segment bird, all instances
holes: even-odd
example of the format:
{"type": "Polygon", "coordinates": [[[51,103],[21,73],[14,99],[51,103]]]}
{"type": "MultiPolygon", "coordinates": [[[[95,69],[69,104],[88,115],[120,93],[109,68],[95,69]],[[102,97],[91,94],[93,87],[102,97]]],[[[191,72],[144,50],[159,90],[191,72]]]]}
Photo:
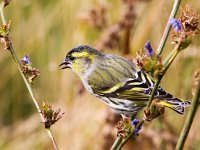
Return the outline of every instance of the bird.
{"type": "MultiPolygon", "coordinates": [[[[104,53],[97,50],[93,47],[88,45],[81,45],[73,48],[68,52],[63,62],[59,66],[60,70],[69,68],[72,69],[75,74],[79,76],[84,86],[88,92],[97,97],[102,101],[122,115],[123,119],[124,118],[135,116],[138,112],[140,110],[146,106],[152,91],[155,84],[155,78],[143,70],[139,67],[132,61],[120,56],[109,54],[104,53]]],[[[165,106],[173,110],[179,114],[184,114],[185,107],[190,106],[191,102],[174,97],[173,95],[167,92],[160,86],[159,86],[154,96],[154,99],[158,99],[165,106]]]]}

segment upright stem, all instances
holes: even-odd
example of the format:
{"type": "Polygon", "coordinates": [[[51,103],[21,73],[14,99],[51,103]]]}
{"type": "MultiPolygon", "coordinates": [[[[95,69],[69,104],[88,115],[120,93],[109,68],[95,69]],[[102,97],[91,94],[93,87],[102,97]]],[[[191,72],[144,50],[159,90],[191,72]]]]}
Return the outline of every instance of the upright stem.
{"type": "Polygon", "coordinates": [[[176,57],[180,51],[179,49],[178,51],[178,46],[175,46],[175,49],[171,52],[169,56],[171,57],[167,57],[163,64],[165,68],[163,72],[166,72],[169,67],[176,57]]]}
{"type": "MultiPolygon", "coordinates": [[[[164,68],[160,76],[158,76],[158,77],[155,84],[153,89],[151,93],[151,95],[148,101],[147,108],[150,108],[152,102],[156,91],[159,86],[160,82],[162,78],[165,74],[169,67],[172,63],[176,57],[179,51],[178,48],[178,46],[175,46],[174,50],[169,54],[169,58],[168,56],[165,61],[164,68]]],[[[119,147],[116,147],[116,145],[115,146],[116,148],[114,148],[111,150],[120,150],[130,138],[134,135],[134,131],[132,131],[127,137],[122,140],[120,139],[122,138],[117,138],[115,142],[116,144],[117,142],[117,145],[119,147]]],[[[144,122],[144,120],[141,120],[136,127],[137,128],[143,124],[144,122]]]]}
{"type": "Polygon", "coordinates": [[[147,107],[148,108],[150,108],[150,106],[153,100],[155,93],[156,92],[161,80],[163,76],[163,74],[161,77],[160,75],[157,79],[153,89],[151,93],[151,95],[148,102],[147,107]]]}
{"type": "Polygon", "coordinates": [[[2,4],[0,6],[1,7],[0,11],[3,25],[5,25],[7,23],[6,20],[3,9],[4,7],[4,2],[2,2],[2,4]]]}
{"type": "Polygon", "coordinates": [[[176,45],[175,47],[172,51],[167,57],[164,61],[163,64],[165,67],[166,65],[170,60],[171,58],[174,54],[174,52],[175,54],[178,48],[176,45]]]}
{"type": "MultiPolygon", "coordinates": [[[[159,44],[157,51],[157,54],[161,55],[162,52],[166,43],[167,39],[168,38],[171,27],[170,22],[169,24],[170,19],[175,17],[176,15],[181,2],[181,0],[175,0],[173,6],[170,16],[162,37],[159,44]]],[[[164,73],[160,76],[158,78],[153,89],[147,105],[147,108],[149,108],[153,100],[153,98],[158,87],[163,76],[167,70],[168,68],[171,64],[178,53],[176,55],[172,54],[169,57],[166,61],[167,62],[165,66],[167,66],[163,72],[164,73]],[[170,62],[168,65],[169,60],[170,62]]],[[[123,139],[120,137],[116,139],[111,149],[114,150],[120,150],[129,139],[134,135],[134,131],[128,135],[125,139],[123,139]]],[[[143,120],[139,122],[138,125],[142,125],[144,122],[144,120],[143,120]]],[[[138,127],[140,126],[136,126],[136,128],[138,127]]],[[[178,49],[173,50],[175,51],[178,49]]]]}
{"type": "MultiPolygon", "coordinates": [[[[28,90],[32,100],[33,100],[35,106],[37,110],[38,111],[42,121],[43,123],[44,119],[41,113],[40,113],[41,111],[38,103],[34,96],[31,85],[28,81],[25,76],[22,72],[21,69],[21,65],[19,59],[18,59],[14,49],[12,43],[9,32],[8,35],[8,40],[10,41],[9,46],[11,54],[17,65],[19,71],[23,79],[28,90]]],[[[4,3],[3,1],[0,5],[0,12],[3,25],[7,25],[7,23],[4,13],[4,3]]],[[[51,129],[47,129],[47,132],[54,146],[55,150],[58,150],[58,147],[52,134],[50,130],[51,129]]]]}
{"type": "Polygon", "coordinates": [[[54,146],[54,148],[55,150],[59,150],[59,149],[54,137],[53,136],[51,131],[49,127],[47,130],[47,132],[54,146]]]}
{"type": "Polygon", "coordinates": [[[169,35],[170,29],[171,29],[170,20],[171,18],[175,18],[176,15],[181,2],[181,0],[175,0],[173,6],[170,16],[168,20],[168,22],[166,26],[162,37],[160,41],[159,45],[157,49],[157,54],[161,55],[162,52],[166,43],[167,39],[169,35]]]}
{"type": "Polygon", "coordinates": [[[110,150],[116,150],[119,146],[122,141],[122,137],[120,136],[118,136],[111,148],[110,150]]]}
{"type": "MultiPolygon", "coordinates": [[[[12,42],[10,38],[10,37],[9,33],[8,36],[10,43],[9,43],[10,45],[9,46],[11,54],[17,65],[19,71],[23,79],[31,97],[36,107],[38,112],[41,112],[40,109],[39,105],[36,100],[33,94],[31,85],[28,81],[25,76],[22,72],[21,69],[21,65],[13,47],[12,42]]],[[[4,8],[4,4],[3,2],[0,6],[0,11],[3,25],[6,25],[7,23],[7,21],[6,21],[3,9],[4,8]]],[[[41,113],[39,113],[41,117],[41,118],[43,122],[43,117],[41,113]]]]}
{"type": "Polygon", "coordinates": [[[164,62],[164,69],[162,71],[161,75],[158,76],[155,84],[150,97],[147,105],[147,108],[150,108],[152,102],[156,91],[159,85],[161,80],[165,74],[169,67],[172,63],[178,54],[179,53],[178,46],[175,46],[174,50],[171,52],[164,62]]]}
{"type": "Polygon", "coordinates": [[[182,150],[184,146],[186,140],[192,124],[194,117],[199,106],[200,94],[200,81],[199,79],[196,91],[192,101],[192,105],[187,117],[183,128],[177,144],[175,150],[182,150]]]}
{"type": "MultiPolygon", "coordinates": [[[[171,52],[169,56],[171,57],[167,58],[166,64],[164,64],[164,68],[165,67],[161,75],[159,76],[158,77],[155,84],[153,89],[151,93],[151,95],[148,101],[147,108],[150,108],[152,102],[154,98],[155,92],[156,92],[158,87],[160,83],[162,78],[168,69],[169,67],[176,57],[179,51],[177,45],[172,52],[171,52]]],[[[122,141],[117,150],[120,150],[127,141],[133,136],[134,132],[134,131],[131,133],[122,141]]],[[[138,125],[135,127],[137,128],[143,124],[144,122],[144,120],[140,121],[138,125]]]]}

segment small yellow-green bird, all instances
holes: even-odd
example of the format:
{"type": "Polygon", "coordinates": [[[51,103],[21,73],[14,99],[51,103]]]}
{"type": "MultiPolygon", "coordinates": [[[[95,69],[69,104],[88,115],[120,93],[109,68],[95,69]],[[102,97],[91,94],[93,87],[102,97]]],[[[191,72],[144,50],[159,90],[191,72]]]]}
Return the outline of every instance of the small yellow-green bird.
{"type": "MultiPolygon", "coordinates": [[[[66,56],[65,60],[60,65],[61,69],[70,68],[79,76],[83,83],[86,89],[95,96],[99,98],[109,106],[121,114],[123,118],[128,117],[134,116],[139,110],[146,106],[152,90],[154,86],[154,78],[142,70],[131,61],[125,58],[116,55],[106,54],[101,52],[90,46],[86,45],[82,45],[74,48],[70,50],[66,56]]],[[[184,108],[190,105],[190,101],[186,101],[176,98],[172,95],[166,92],[163,88],[159,87],[154,97],[155,99],[159,99],[162,103],[164,105],[170,108],[180,114],[184,114],[184,108]]]]}

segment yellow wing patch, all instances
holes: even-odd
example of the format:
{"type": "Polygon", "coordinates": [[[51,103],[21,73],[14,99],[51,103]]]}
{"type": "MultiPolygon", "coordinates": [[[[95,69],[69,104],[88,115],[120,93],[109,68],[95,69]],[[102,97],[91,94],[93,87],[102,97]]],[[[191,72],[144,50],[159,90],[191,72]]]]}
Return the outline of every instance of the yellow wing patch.
{"type": "Polygon", "coordinates": [[[128,90],[129,91],[143,91],[148,89],[149,88],[145,88],[135,87],[128,90]]]}
{"type": "Polygon", "coordinates": [[[175,107],[173,105],[169,103],[164,101],[160,101],[159,104],[161,104],[165,106],[173,109],[175,107]]]}
{"type": "Polygon", "coordinates": [[[120,83],[104,91],[100,91],[105,94],[111,93],[115,91],[121,87],[123,87],[125,83],[123,82],[120,83]]]}

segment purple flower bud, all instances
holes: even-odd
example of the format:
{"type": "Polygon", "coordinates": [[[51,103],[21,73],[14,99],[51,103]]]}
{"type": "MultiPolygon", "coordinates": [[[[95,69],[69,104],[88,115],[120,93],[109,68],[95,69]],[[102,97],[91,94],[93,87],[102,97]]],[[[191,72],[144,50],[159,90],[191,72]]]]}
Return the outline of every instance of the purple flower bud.
{"type": "Polygon", "coordinates": [[[135,135],[136,133],[137,135],[142,128],[142,125],[140,125],[137,129],[136,127],[140,121],[141,120],[135,119],[131,121],[131,125],[135,127],[134,131],[135,135]]]}
{"type": "Polygon", "coordinates": [[[136,128],[134,131],[135,134],[139,134],[140,129],[136,128]]]}
{"type": "Polygon", "coordinates": [[[178,20],[174,18],[171,18],[170,21],[170,23],[176,32],[180,31],[182,28],[182,23],[178,20]]]}
{"type": "Polygon", "coordinates": [[[150,42],[148,40],[145,44],[145,48],[147,49],[149,55],[152,56],[154,55],[154,51],[152,47],[151,46],[150,42]]]}
{"type": "Polygon", "coordinates": [[[30,64],[30,60],[28,56],[26,55],[25,55],[22,60],[26,63],[24,64],[30,64]]]}
{"type": "Polygon", "coordinates": [[[135,126],[141,121],[139,119],[135,119],[131,121],[131,125],[134,126],[135,126]]]}

